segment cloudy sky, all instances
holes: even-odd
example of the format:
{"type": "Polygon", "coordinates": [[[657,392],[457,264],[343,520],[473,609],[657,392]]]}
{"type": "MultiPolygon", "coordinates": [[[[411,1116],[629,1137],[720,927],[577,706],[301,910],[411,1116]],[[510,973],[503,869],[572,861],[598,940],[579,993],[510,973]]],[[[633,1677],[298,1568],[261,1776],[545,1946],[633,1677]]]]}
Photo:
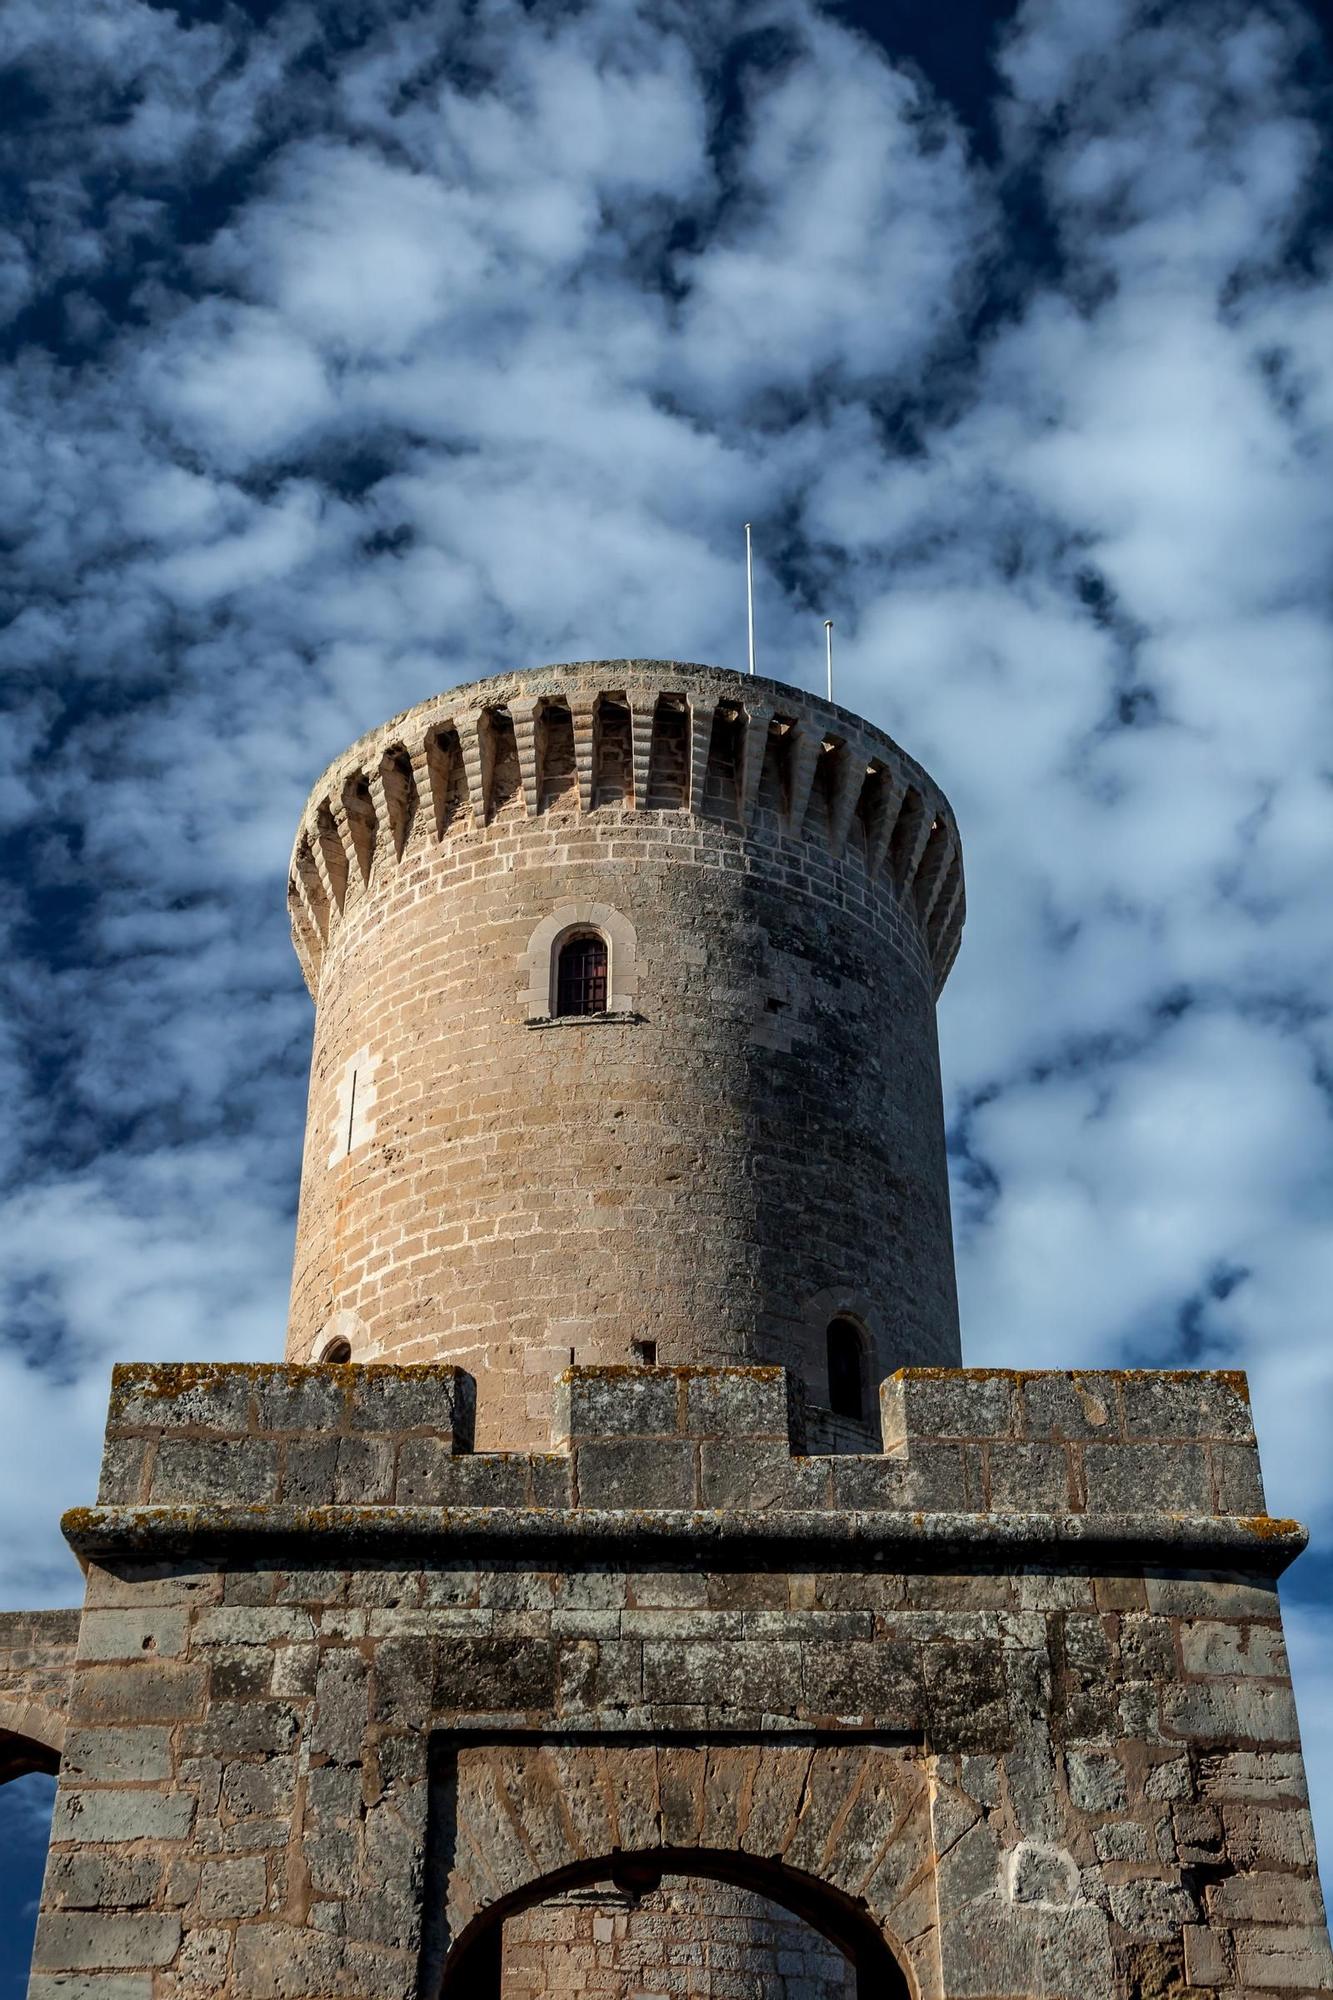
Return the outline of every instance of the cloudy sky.
{"type": "MultiPolygon", "coordinates": [[[[1284,0],[959,0],[819,8],[804,1],[295,1],[6,0],[0,307],[7,321],[0,468],[8,620],[0,634],[0,819],[10,858],[0,891],[0,1027],[4,1598],[13,1605],[77,1602],[78,1577],[54,1527],[61,1506],[90,1496],[111,1360],[280,1354],[312,1014],[286,936],[283,869],[308,782],[357,733],[446,685],[518,663],[628,654],[743,662],[741,522],[755,521],[762,670],[817,686],[825,614],[838,620],[840,698],[892,729],[948,789],[968,847],[970,926],[941,1010],[967,1357],[974,1363],[1242,1366],[1250,1370],[1274,1510],[1301,1514],[1317,1538],[1286,1589],[1307,1740],[1333,1848],[1333,1507],[1330,1196],[1333,1161],[1333,924],[1329,912],[1333,346],[1328,54],[1316,15],[1284,0]]],[[[5,1796],[6,1825],[40,1851],[42,1799],[36,1784],[5,1796]]]]}

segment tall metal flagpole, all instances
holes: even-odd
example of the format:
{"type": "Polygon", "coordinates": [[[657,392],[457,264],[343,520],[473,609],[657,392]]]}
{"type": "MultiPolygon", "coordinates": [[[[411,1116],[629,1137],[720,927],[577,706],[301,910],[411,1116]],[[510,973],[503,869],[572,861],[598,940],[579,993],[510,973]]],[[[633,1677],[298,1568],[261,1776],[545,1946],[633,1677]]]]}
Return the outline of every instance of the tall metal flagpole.
{"type": "Polygon", "coordinates": [[[748,659],[748,671],[752,676],[756,672],[753,578],[751,524],[747,522],[745,526],[747,593],[748,659]]]}
{"type": "Polygon", "coordinates": [[[831,704],[833,697],[832,635],[833,631],[833,619],[826,619],[824,623],[826,635],[826,661],[827,683],[827,698],[831,704]]]}

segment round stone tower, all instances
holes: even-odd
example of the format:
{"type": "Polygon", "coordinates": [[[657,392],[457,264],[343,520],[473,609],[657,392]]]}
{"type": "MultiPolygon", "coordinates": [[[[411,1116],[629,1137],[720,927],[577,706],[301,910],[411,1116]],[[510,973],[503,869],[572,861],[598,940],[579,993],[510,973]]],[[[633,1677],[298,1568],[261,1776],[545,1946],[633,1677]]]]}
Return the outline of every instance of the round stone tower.
{"type": "Polygon", "coordinates": [[[818,1449],[864,1448],[874,1384],[898,1365],[960,1362],[933,1001],[957,951],[964,911],[961,851],[949,806],[929,777],[886,736],[842,708],[762,678],[658,661],[609,661],[510,673],[443,694],[363,737],[314,787],[294,849],[289,891],[295,943],[318,1007],[287,1358],[455,1362],[476,1376],[478,1448],[529,1448],[550,1436],[553,1377],[571,1364],[783,1363],[804,1378],[818,1449]]]}

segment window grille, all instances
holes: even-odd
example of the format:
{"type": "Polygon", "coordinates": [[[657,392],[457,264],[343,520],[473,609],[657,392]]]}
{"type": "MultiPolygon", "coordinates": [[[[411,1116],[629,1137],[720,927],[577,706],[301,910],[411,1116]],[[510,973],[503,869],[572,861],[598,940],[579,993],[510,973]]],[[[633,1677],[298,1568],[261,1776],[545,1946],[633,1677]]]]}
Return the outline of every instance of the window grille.
{"type": "Polygon", "coordinates": [[[556,1016],[583,1016],[605,1013],[607,1006],[607,948],[604,939],[594,934],[580,934],[569,938],[560,951],[557,973],[556,1016]]]}

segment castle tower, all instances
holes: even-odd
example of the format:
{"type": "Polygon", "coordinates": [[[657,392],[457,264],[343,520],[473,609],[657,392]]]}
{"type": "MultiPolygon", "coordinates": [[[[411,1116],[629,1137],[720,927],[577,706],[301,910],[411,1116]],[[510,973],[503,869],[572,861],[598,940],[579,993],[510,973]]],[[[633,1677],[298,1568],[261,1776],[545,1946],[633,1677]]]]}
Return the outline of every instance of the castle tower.
{"type": "Polygon", "coordinates": [[[314,788],[290,871],[293,932],[318,1009],[287,1361],[259,1366],[120,1366],[114,1374],[98,1500],[62,1522],[87,1576],[82,1610],[0,1618],[0,1775],[60,1767],[30,2000],[720,2000],[1292,2000],[1333,1986],[1276,1585],[1305,1531],[1266,1512],[1245,1378],[1230,1372],[964,1370],[959,1364],[933,1007],[963,924],[962,868],[953,815],[932,781],[884,736],[844,711],[764,680],[665,663],[615,662],[510,674],[432,701],[360,741],[314,788]]]}
{"type": "Polygon", "coordinates": [[[933,1002],[959,944],[964,907],[960,843],[942,793],[893,741],[842,709],[765,680],[670,663],[617,661],[507,675],[426,703],[359,741],[318,780],[302,820],[290,874],[291,922],[317,1010],[288,1357],[454,1361],[477,1378],[479,1443],[516,1447],[548,1439],[554,1377],[569,1364],[785,1364],[803,1380],[813,1410],[869,1413],[873,1386],[899,1364],[957,1365],[960,1360],[933,1002]]]}

